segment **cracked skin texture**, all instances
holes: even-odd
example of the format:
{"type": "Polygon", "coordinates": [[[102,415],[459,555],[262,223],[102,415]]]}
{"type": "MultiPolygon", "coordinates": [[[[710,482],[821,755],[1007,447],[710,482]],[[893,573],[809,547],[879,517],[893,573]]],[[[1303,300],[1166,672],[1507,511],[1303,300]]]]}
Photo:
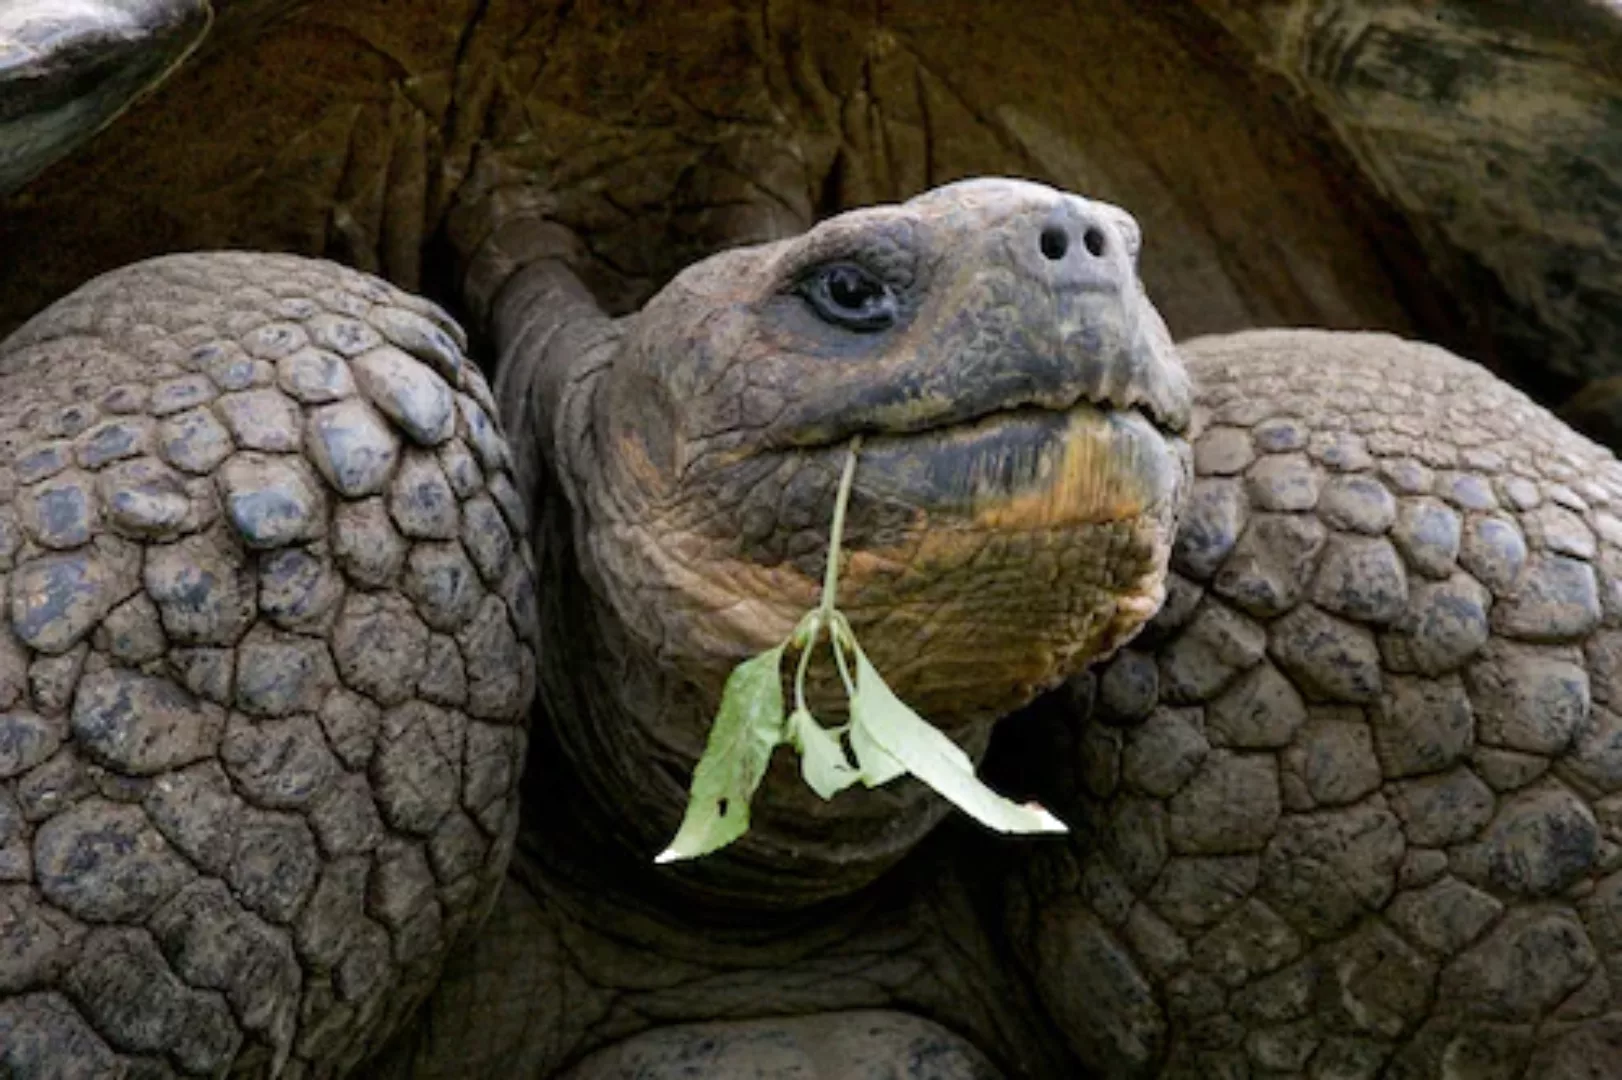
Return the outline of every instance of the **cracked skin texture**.
{"type": "MultiPolygon", "coordinates": [[[[964,1035],[1008,1076],[1184,1077],[1226,1075],[1544,1078],[1613,1075],[1619,1046],[1622,877],[1616,806],[1622,787],[1622,730],[1613,707],[1622,566],[1622,471],[1613,457],[1486,372],[1437,348],[1382,335],[1266,331],[1192,341],[1181,350],[1197,389],[1194,485],[1173,555],[1166,604],[1141,637],[1109,661],[1004,724],[987,769],[1010,789],[1039,795],[1074,826],[1070,839],[1029,844],[990,840],[950,823],[859,902],[822,909],[820,925],[709,926],[699,912],[591,891],[589,906],[562,875],[539,884],[535,843],[521,840],[517,874],[532,888],[504,896],[498,940],[530,939],[549,964],[566,955],[570,993],[541,991],[522,1011],[547,1038],[526,1038],[515,1021],[493,1059],[548,1063],[572,1056],[550,1040],[580,1024],[621,1035],[646,1026],[642,1010],[681,1021],[768,1000],[787,1014],[856,1007],[922,1012],[964,1035]],[[631,925],[674,961],[678,991],[602,943],[631,925]]],[[[488,1008],[516,975],[493,943],[451,973],[427,1014],[442,1026],[378,1064],[378,1076],[449,1076],[468,1044],[440,1033],[488,1008]]],[[[565,1073],[577,1078],[680,1075],[682,1040],[703,1033],[718,1047],[796,1044],[792,1021],[720,1021],[632,1038],[565,1073]],[[664,1071],[646,1064],[663,1047],[664,1071]]]]}
{"type": "Polygon", "coordinates": [[[1615,459],[1479,368],[1435,348],[1383,336],[1270,331],[1196,340],[1181,349],[1199,390],[1194,492],[1180,525],[1166,604],[1144,635],[1085,681],[1088,722],[1061,735],[1050,715],[1034,719],[1030,737],[1064,738],[1075,753],[1033,785],[1071,792],[1065,818],[1081,823],[1070,849],[1047,847],[1008,880],[1005,927],[1075,1051],[1102,1075],[1277,1075],[1565,1077],[1618,1075],[1622,1003],[1618,998],[1622,728],[1616,709],[1622,471],[1615,459]]]}
{"type": "Polygon", "coordinates": [[[375,1050],[430,991],[447,954],[476,927],[503,880],[518,811],[517,785],[533,688],[534,599],[522,512],[484,378],[463,357],[460,330],[435,306],[352,270],[290,256],[221,253],[167,257],[102,276],[40,315],[0,346],[0,579],[7,602],[0,634],[0,1076],[305,1075],[347,1069],[375,1050]]]}
{"type": "MultiPolygon", "coordinates": [[[[970,574],[1028,554],[952,535],[1030,522],[1031,485],[1073,493],[1065,527],[1182,484],[1176,441],[1133,419],[1177,427],[1179,371],[1141,305],[1125,217],[1021,184],[962,187],[857,220],[855,259],[910,217],[914,252],[974,252],[926,277],[916,309],[998,291],[960,288],[994,249],[973,242],[1023,229],[1028,255],[1056,207],[1106,231],[1105,288],[1079,290],[1083,325],[1139,330],[1081,337],[1076,367],[999,385],[993,377],[908,406],[853,394],[808,422],[778,408],[728,417],[692,395],[660,425],[648,381],[671,377],[670,344],[836,338],[775,310],[793,252],[826,260],[820,235],[702,263],[665,293],[706,336],[638,335],[642,318],[603,317],[558,261],[528,254],[490,309],[510,456],[484,421],[495,404],[438,310],[352,271],[275,256],[185,256],[144,265],[91,284],[1,347],[12,453],[4,665],[6,776],[0,783],[4,1064],[19,1076],[114,1073],[113,1054],[143,1075],[210,1071],[233,1058],[241,1073],[329,1074],[376,1048],[444,970],[427,1011],[365,1071],[375,1076],[675,1074],[694,1045],[737,1072],[796,1052],[832,1077],[931,1060],[969,1076],[1591,1076],[1616,1059],[1622,889],[1614,803],[1622,786],[1622,731],[1611,713],[1622,566],[1622,473],[1614,459],[1478,368],[1437,349],[1374,335],[1266,331],[1198,341],[1181,350],[1197,391],[1192,488],[1177,542],[1101,549],[1127,596],[1170,554],[1166,602],[1142,638],[1005,724],[986,768],[1006,790],[1039,796],[1074,826],[1066,840],[994,841],[953,820],[915,844],[852,846],[893,870],[821,883],[832,895],[800,912],[763,905],[749,867],[827,858],[813,847],[762,846],[661,880],[599,801],[642,795],[582,756],[593,717],[702,697],[706,660],[616,600],[605,563],[676,596],[659,574],[704,559],[636,560],[617,538],[678,477],[724,507],[750,457],[824,455],[818,485],[761,489],[822,516],[845,434],[870,429],[876,454],[853,515],[853,610],[874,619],[906,602],[874,553],[917,520],[883,511],[899,495],[945,528],[938,566],[970,574]],[[976,453],[1007,459],[1034,411],[1047,467],[967,489],[909,465],[916,453],[950,457],[993,416],[999,435],[976,453]],[[534,498],[544,717],[515,814],[521,724],[530,611],[518,490],[534,498]],[[1120,457],[1102,485],[1077,483],[1089,438],[1119,422],[1160,443],[1165,469],[1120,457]],[[810,1013],[879,1040],[859,1063],[807,1050],[810,1013]],[[940,201],[985,199],[969,241],[926,227],[940,201]],[[690,423],[713,452],[667,472],[655,442],[690,423]],[[130,379],[170,362],[162,395],[130,379]],[[449,587],[460,551],[476,600],[449,587]],[[514,828],[517,847],[504,886],[491,897],[514,828]],[[615,658],[570,673],[571,653],[615,658]],[[431,679],[455,658],[464,683],[431,679]]],[[[660,530],[673,546],[812,577],[815,552],[752,543],[720,510],[660,530]]],[[[816,359],[916,371],[915,320],[865,354],[833,349],[816,359]]],[[[700,575],[695,607],[759,598],[747,580],[700,575]]],[[[933,825],[940,808],[905,790],[883,812],[933,825]]],[[[1102,650],[1130,627],[1068,614],[1102,650]]],[[[996,704],[984,687],[963,716],[984,740],[996,704]]],[[[760,642],[718,635],[714,671],[760,642]]],[[[1022,674],[1001,687],[1011,707],[1044,681],[1022,674]]],[[[818,836],[869,810],[835,802],[818,836]]],[[[1007,365],[1041,360],[1003,337],[1007,365]]],[[[1066,318],[1030,319],[1060,345],[1066,318]]]]}
{"type": "Polygon", "coordinates": [[[1033,185],[992,180],[837,219],[800,239],[720,256],[685,273],[638,317],[614,322],[580,304],[522,304],[565,271],[541,260],[500,295],[501,397],[517,446],[543,455],[515,460],[494,426],[495,399],[443,312],[372,277],[291,256],[221,253],[165,257],[102,276],[39,315],[4,343],[7,615],[4,631],[5,984],[0,1023],[8,1075],[347,1072],[399,1028],[494,900],[517,825],[517,784],[537,645],[549,712],[545,739],[564,767],[533,775],[535,827],[569,862],[541,876],[597,875],[650,901],[732,904],[751,917],[856,893],[915,846],[946,809],[915,784],[840,801],[797,835],[779,826],[810,801],[790,768],[769,778],[751,837],[693,873],[656,871],[645,856],[673,830],[725,670],[778,635],[776,592],[808,605],[813,550],[779,549],[741,524],[753,508],[825,520],[845,440],[862,431],[873,441],[851,509],[846,603],[881,665],[902,655],[882,621],[947,606],[949,633],[920,632],[896,683],[981,747],[993,721],[1135,631],[1157,607],[1187,465],[1188,382],[1136,276],[1137,226],[1119,210],[1033,185]],[[894,306],[886,333],[854,332],[809,315],[804,284],[829,267],[864,267],[894,306]],[[538,550],[549,574],[574,557],[535,602],[524,498],[544,514],[538,550]],[[973,661],[973,692],[930,697],[931,672],[973,661]],[[980,617],[1009,629],[993,652],[960,631],[980,617]],[[1045,552],[1055,576],[1027,572],[1045,552]]]}

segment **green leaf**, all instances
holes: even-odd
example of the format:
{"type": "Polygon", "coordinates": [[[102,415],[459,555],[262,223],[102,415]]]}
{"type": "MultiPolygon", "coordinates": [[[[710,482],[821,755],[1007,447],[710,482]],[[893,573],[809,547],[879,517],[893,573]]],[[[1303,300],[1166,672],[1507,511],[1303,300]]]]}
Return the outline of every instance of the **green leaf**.
{"type": "Polygon", "coordinates": [[[822,727],[809,711],[803,708],[796,708],[788,719],[788,737],[801,756],[801,769],[804,780],[822,799],[827,800],[857,781],[861,774],[847,761],[837,735],[822,727]]]}
{"type": "Polygon", "coordinates": [[[664,863],[701,856],[729,844],[748,831],[750,800],[764,776],[774,749],[784,736],[784,706],[780,670],[786,643],[740,663],[730,674],[703,754],[693,773],[689,802],[676,837],[654,862],[664,863]]]}
{"type": "MultiPolygon", "coordinates": [[[[852,723],[849,727],[852,750],[857,762],[860,779],[869,789],[879,787],[907,773],[906,768],[872,739],[866,728],[852,723]]],[[[846,655],[860,652],[855,637],[843,615],[835,609],[828,625],[831,647],[849,701],[854,702],[857,692],[856,684],[850,670],[846,655]]]]}
{"type": "Polygon", "coordinates": [[[860,770],[860,777],[865,786],[872,788],[881,786],[905,774],[908,769],[874,740],[867,726],[853,722],[850,731],[851,746],[860,770]]]}
{"type": "Polygon", "coordinates": [[[1063,823],[1037,804],[1019,805],[990,790],[976,777],[972,761],[950,739],[911,710],[887,685],[851,636],[850,643],[855,651],[857,692],[851,701],[852,744],[867,780],[871,761],[874,775],[885,776],[892,764],[903,767],[975,819],[997,831],[1019,833],[1067,831],[1063,823]]]}

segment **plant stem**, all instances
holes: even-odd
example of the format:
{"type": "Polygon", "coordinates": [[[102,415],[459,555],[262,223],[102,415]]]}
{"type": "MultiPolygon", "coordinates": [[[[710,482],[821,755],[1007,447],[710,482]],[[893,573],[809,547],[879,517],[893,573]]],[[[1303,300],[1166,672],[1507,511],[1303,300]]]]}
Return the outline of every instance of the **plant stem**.
{"type": "Polygon", "coordinates": [[[849,670],[849,666],[844,654],[845,638],[849,638],[849,644],[855,649],[855,637],[842,613],[835,612],[835,621],[829,625],[829,638],[840,676],[845,686],[848,698],[855,699],[857,688],[849,670]]]}
{"type": "Polygon", "coordinates": [[[805,683],[813,650],[826,630],[848,690],[852,685],[833,633],[835,618],[838,614],[835,607],[839,575],[839,566],[846,509],[852,488],[856,462],[862,439],[859,434],[852,439],[837,491],[822,589],[818,606],[808,613],[791,637],[791,641],[798,638],[802,628],[809,629],[800,653],[795,675],[794,686],[796,707],[809,713],[805,693],[805,683]]]}
{"type": "Polygon", "coordinates": [[[852,438],[837,493],[831,530],[829,548],[819,609],[821,616],[819,630],[829,626],[835,607],[844,524],[847,505],[852,486],[862,436],[858,434],[852,438]]]}
{"type": "Polygon", "coordinates": [[[809,712],[805,691],[805,683],[813,650],[822,632],[819,608],[813,621],[809,638],[801,649],[794,684],[795,699],[797,708],[809,712]]]}

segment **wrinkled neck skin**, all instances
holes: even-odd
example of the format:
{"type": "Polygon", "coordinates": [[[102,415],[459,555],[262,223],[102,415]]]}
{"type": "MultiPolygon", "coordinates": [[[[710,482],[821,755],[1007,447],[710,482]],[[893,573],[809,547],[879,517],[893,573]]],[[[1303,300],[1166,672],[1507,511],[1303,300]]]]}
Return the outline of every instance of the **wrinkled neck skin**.
{"type": "Polygon", "coordinates": [[[950,822],[857,904],[786,918],[771,926],[701,924],[666,902],[607,885],[582,852],[557,850],[558,826],[532,812],[523,824],[508,881],[478,936],[452,956],[428,1006],[365,1072],[365,1080],[457,1080],[469,1076],[558,1077],[591,1052],[654,1028],[724,1018],[802,1016],[856,1009],[888,1009],[926,1017],[965,1037],[995,1061],[1010,1080],[1078,1075],[1074,1055],[1029,982],[1007,962],[1007,947],[997,930],[1005,881],[1016,853],[950,822]]]}

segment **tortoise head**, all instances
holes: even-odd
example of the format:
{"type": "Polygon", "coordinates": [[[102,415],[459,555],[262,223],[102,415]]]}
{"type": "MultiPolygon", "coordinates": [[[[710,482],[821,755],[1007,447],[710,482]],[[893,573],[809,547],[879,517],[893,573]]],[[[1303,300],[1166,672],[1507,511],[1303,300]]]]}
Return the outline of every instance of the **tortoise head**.
{"type": "MultiPolygon", "coordinates": [[[[611,358],[598,366],[584,421],[565,471],[592,481],[574,492],[573,546],[596,606],[610,611],[626,641],[664,674],[700,691],[691,722],[666,708],[644,733],[665,759],[659,777],[634,783],[667,789],[644,843],[651,855],[674,827],[724,679],[737,661],[782,641],[819,595],[838,483],[854,435],[863,436],[849,507],[838,600],[871,658],[902,697],[977,755],[995,720],[1130,637],[1159,607],[1179,500],[1186,487],[1191,388],[1164,326],[1136,276],[1139,229],[1124,211],[1031,183],[981,179],[938,189],[905,203],[844,213],[791,240],[723,252],[685,270],[638,313],[615,325],[611,358]]],[[[758,797],[751,832],[722,858],[791,850],[815,863],[819,853],[845,866],[881,816],[898,851],[939,819],[945,805],[923,790],[850,791],[823,806],[798,781],[792,762],[777,761],[758,797]],[[771,829],[808,814],[822,826],[789,842],[771,829]],[[835,856],[838,823],[854,828],[835,856]]]]}
{"type": "Polygon", "coordinates": [[[616,580],[616,603],[661,607],[631,620],[655,630],[665,656],[712,675],[783,637],[818,596],[838,476],[853,435],[864,435],[855,477],[840,598],[870,652],[920,708],[951,716],[1000,715],[1129,636],[1158,606],[1184,467],[1181,456],[1191,397],[1185,372],[1137,277],[1138,226],[1124,211],[1026,182],[982,180],[949,185],[906,203],[846,213],[793,240],[723,253],[686,270],[637,316],[598,399],[597,428],[620,512],[602,562],[616,580]]]}

